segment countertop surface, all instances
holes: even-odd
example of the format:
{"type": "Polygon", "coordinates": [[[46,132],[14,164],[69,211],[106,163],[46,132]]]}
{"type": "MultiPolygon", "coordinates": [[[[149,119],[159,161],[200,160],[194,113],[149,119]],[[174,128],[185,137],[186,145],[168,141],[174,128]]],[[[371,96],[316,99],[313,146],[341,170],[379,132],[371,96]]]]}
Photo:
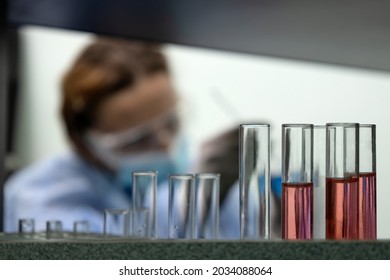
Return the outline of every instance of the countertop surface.
{"type": "Polygon", "coordinates": [[[224,241],[148,240],[112,238],[104,238],[100,236],[87,236],[79,237],[65,236],[48,238],[44,236],[32,237],[21,237],[17,235],[4,235],[0,236],[0,259],[130,259],[249,259],[280,259],[284,260],[295,259],[390,259],[390,241],[386,240],[370,241],[330,241],[326,240],[296,241],[269,240],[263,241],[224,241]]]}

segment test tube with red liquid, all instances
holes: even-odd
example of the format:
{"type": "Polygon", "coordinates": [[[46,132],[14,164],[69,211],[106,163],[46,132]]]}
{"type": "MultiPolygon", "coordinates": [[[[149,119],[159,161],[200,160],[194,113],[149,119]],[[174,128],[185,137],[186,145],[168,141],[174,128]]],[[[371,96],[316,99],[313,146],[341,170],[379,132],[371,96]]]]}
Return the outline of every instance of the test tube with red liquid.
{"type": "Polygon", "coordinates": [[[371,124],[359,124],[359,188],[358,195],[359,239],[364,240],[375,240],[377,236],[376,200],[376,126],[371,124]]]}
{"type": "Polygon", "coordinates": [[[348,239],[358,239],[358,203],[359,181],[358,175],[359,171],[359,125],[356,123],[331,123],[326,125],[326,214],[326,238],[335,240],[348,239]]]}
{"type": "Polygon", "coordinates": [[[282,238],[291,240],[298,239],[313,239],[313,124],[283,124],[282,127],[282,238]]]}

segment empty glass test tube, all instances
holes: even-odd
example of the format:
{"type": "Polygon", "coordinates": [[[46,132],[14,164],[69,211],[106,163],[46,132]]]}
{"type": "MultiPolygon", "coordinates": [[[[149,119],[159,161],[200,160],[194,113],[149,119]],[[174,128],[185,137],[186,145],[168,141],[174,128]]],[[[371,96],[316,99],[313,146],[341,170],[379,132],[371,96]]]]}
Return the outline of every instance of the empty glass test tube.
{"type": "Polygon", "coordinates": [[[220,174],[212,173],[198,173],[195,177],[195,234],[196,234],[195,238],[200,239],[218,239],[219,221],[219,200],[220,196],[219,192],[220,188],[220,174]]]}
{"type": "Polygon", "coordinates": [[[359,124],[359,192],[358,196],[359,202],[358,201],[359,231],[359,239],[364,240],[373,240],[377,238],[377,223],[376,194],[376,126],[372,124],[359,124]]]}
{"type": "Polygon", "coordinates": [[[171,239],[193,239],[195,235],[194,224],[194,208],[195,194],[194,175],[190,174],[171,174],[169,177],[169,207],[168,211],[169,237],[171,239]]]}
{"type": "Polygon", "coordinates": [[[282,204],[282,239],[313,239],[313,144],[313,125],[309,124],[282,124],[282,204]]]}
{"type": "Polygon", "coordinates": [[[35,232],[35,223],[34,219],[26,218],[24,219],[19,219],[18,223],[19,229],[19,234],[34,234],[35,232]]]}
{"type": "Polygon", "coordinates": [[[138,236],[142,227],[144,231],[146,228],[148,236],[141,236],[144,238],[157,238],[156,201],[157,177],[157,171],[145,171],[143,172],[133,172],[132,175],[133,187],[132,206],[133,236],[138,236]],[[144,217],[143,222],[147,222],[147,225],[142,225],[134,224],[140,222],[138,214],[140,209],[147,209],[147,212],[143,211],[142,214],[148,214],[148,217],[144,217]]]}
{"type": "Polygon", "coordinates": [[[359,125],[356,123],[331,123],[326,125],[326,206],[326,239],[358,239],[358,193],[359,185],[358,181],[359,163],[359,125]]]}
{"type": "Polygon", "coordinates": [[[326,176],[326,125],[314,125],[313,130],[313,196],[313,200],[314,204],[313,211],[313,239],[325,239],[325,204],[326,176]]]}
{"type": "Polygon", "coordinates": [[[240,231],[241,239],[268,239],[270,234],[270,124],[242,124],[239,130],[239,173],[240,195],[240,231]]]}
{"type": "Polygon", "coordinates": [[[90,229],[89,228],[89,222],[84,220],[82,221],[75,221],[73,225],[73,232],[75,235],[82,234],[89,234],[90,229]]]}
{"type": "Polygon", "coordinates": [[[33,236],[35,232],[35,223],[34,219],[30,219],[27,218],[23,219],[19,219],[19,224],[18,222],[19,228],[19,234],[25,237],[29,237],[29,238],[33,236]]]}
{"type": "Polygon", "coordinates": [[[131,232],[131,217],[129,209],[104,209],[104,237],[128,237],[131,232]]]}
{"type": "Polygon", "coordinates": [[[51,237],[61,237],[63,232],[62,227],[62,222],[58,220],[51,220],[46,222],[46,236],[50,238],[51,237]]]}

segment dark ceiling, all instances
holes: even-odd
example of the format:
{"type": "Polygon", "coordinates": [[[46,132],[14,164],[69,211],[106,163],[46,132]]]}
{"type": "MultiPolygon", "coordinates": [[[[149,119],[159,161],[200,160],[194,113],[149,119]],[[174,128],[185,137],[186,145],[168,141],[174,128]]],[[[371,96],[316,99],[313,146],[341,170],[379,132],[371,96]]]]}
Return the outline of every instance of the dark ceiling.
{"type": "Polygon", "coordinates": [[[31,24],[91,32],[102,34],[159,41],[224,50],[328,63],[390,71],[390,1],[386,0],[272,0],[194,0],[190,1],[178,0],[10,0],[9,4],[9,23],[17,25],[31,24]]]}

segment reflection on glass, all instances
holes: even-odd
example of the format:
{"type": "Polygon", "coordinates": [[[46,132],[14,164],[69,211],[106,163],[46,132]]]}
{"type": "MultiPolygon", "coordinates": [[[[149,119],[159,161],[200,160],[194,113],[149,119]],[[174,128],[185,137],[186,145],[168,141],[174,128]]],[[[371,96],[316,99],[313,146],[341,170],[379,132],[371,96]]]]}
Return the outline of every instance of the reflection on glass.
{"type": "Polygon", "coordinates": [[[195,179],[196,177],[195,214],[195,231],[196,235],[195,238],[202,239],[218,239],[219,221],[219,205],[220,175],[213,173],[197,173],[195,179]]]}
{"type": "Polygon", "coordinates": [[[240,153],[239,151],[240,161],[239,173],[240,181],[240,225],[241,239],[268,239],[270,234],[270,142],[270,125],[266,124],[251,125],[240,125],[240,153]]]}
{"type": "Polygon", "coordinates": [[[194,187],[194,176],[191,174],[174,174],[169,176],[169,222],[169,238],[174,239],[193,239],[195,234],[194,233],[194,200],[195,196],[194,187]]]}

